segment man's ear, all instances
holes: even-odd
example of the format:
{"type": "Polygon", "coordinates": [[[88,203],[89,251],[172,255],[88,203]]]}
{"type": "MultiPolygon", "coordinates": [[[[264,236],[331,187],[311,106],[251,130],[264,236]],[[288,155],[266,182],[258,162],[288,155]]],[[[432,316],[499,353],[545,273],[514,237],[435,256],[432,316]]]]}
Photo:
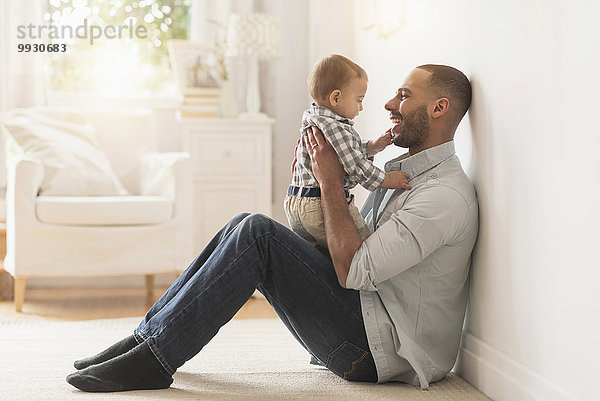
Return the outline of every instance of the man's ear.
{"type": "Polygon", "coordinates": [[[433,109],[432,118],[437,118],[441,117],[447,113],[449,109],[450,103],[448,99],[446,98],[439,98],[434,102],[433,109]]]}
{"type": "Polygon", "coordinates": [[[332,106],[336,106],[340,100],[341,96],[341,91],[338,89],[336,89],[332,91],[329,96],[329,102],[332,106]]]}

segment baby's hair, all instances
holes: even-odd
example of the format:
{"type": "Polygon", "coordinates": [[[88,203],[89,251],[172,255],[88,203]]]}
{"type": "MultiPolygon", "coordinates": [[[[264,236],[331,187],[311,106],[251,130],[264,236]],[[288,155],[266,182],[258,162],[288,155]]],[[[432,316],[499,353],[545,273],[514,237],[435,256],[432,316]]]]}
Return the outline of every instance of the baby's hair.
{"type": "Polygon", "coordinates": [[[332,54],[322,59],[316,63],[308,79],[308,86],[311,97],[316,101],[322,101],[327,99],[332,91],[337,89],[341,90],[355,78],[361,78],[368,79],[367,75],[364,69],[352,61],[345,57],[337,54],[332,54]]]}

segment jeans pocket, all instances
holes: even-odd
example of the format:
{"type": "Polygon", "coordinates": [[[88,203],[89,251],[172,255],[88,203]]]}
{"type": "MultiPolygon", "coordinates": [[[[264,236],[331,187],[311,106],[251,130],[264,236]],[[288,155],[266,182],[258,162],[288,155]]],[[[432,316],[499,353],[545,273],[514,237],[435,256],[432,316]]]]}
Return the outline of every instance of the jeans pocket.
{"type": "Polygon", "coordinates": [[[371,353],[345,340],[343,343],[328,355],[326,367],[334,373],[346,380],[353,381],[366,381],[377,382],[377,373],[371,353]]]}

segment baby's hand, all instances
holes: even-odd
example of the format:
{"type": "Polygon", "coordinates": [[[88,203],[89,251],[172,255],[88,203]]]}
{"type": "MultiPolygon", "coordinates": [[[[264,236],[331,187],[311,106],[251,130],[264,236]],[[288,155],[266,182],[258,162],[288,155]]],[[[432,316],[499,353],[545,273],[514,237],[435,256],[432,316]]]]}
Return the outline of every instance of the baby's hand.
{"type": "Polygon", "coordinates": [[[375,140],[369,141],[367,146],[368,150],[368,156],[371,157],[385,149],[388,146],[392,144],[392,140],[391,129],[390,129],[381,136],[375,140]]]}
{"type": "Polygon", "coordinates": [[[379,186],[382,188],[396,189],[400,188],[409,190],[413,187],[407,183],[410,178],[410,176],[406,173],[402,171],[392,171],[387,173],[384,182],[379,186]]]}

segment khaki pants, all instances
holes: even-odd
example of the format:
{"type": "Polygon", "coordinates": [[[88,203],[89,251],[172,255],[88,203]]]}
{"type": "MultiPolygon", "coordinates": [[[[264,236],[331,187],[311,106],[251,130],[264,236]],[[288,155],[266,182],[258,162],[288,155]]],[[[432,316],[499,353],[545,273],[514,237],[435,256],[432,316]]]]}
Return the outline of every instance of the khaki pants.
{"type": "MultiPolygon", "coordinates": [[[[321,206],[321,198],[317,197],[303,197],[287,195],[284,201],[284,209],[291,229],[297,234],[315,246],[320,250],[327,254],[327,244],[323,216],[321,206]]],[[[347,199],[348,207],[354,223],[358,230],[360,236],[363,241],[370,236],[372,232],[361,215],[354,203],[354,198],[351,194],[347,199]]]]}

